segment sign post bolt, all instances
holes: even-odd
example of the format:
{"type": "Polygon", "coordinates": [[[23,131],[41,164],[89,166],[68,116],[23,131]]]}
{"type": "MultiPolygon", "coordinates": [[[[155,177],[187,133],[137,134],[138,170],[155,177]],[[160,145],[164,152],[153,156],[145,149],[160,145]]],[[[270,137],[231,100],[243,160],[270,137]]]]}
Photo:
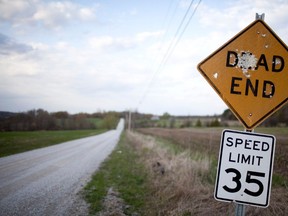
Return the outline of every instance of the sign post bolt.
{"type": "Polygon", "coordinates": [[[265,13],[260,14],[256,13],[255,21],[256,20],[263,20],[264,22],[265,14],[265,13]]]}

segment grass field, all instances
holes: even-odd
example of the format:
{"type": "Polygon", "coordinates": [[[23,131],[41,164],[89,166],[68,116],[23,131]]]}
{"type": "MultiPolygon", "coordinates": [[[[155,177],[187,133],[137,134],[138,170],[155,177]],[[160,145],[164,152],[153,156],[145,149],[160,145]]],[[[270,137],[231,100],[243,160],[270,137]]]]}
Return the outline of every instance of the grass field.
{"type": "Polygon", "coordinates": [[[6,156],[27,151],[52,145],[71,140],[85,137],[89,136],[96,135],[105,131],[106,130],[100,129],[102,130],[83,130],[61,131],[46,131],[24,132],[0,132],[0,157],[6,156]]]}

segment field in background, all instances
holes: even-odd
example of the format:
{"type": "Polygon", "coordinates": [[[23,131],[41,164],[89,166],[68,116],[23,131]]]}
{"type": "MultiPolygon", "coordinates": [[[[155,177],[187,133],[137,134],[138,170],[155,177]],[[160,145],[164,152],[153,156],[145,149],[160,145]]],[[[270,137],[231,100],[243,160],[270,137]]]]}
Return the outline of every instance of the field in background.
{"type": "Polygon", "coordinates": [[[16,113],[6,112],[0,111],[0,132],[17,131],[26,131],[57,130],[73,130],[96,129],[113,129],[118,122],[122,114],[114,112],[108,112],[88,114],[88,113],[69,114],[68,112],[64,111],[55,112],[51,113],[42,109],[35,109],[26,112],[16,113]]]}
{"type": "Polygon", "coordinates": [[[0,132],[0,157],[6,156],[27,151],[52,145],[58,144],[62,142],[69,141],[75,139],[83,138],[89,136],[96,135],[104,132],[104,129],[100,129],[98,130],[83,130],[49,131],[44,131],[22,132],[0,132]]]}
{"type": "Polygon", "coordinates": [[[119,119],[114,113],[109,113],[104,116],[90,118],[88,114],[80,114],[72,116],[65,112],[60,112],[52,114],[42,110],[35,110],[25,113],[15,114],[11,114],[12,116],[0,119],[0,157],[6,156],[31,150],[57,144],[64,142],[89,136],[96,135],[108,130],[115,129],[118,123],[119,119]],[[55,125],[50,129],[49,126],[55,125]],[[16,129],[11,131],[12,128],[16,129]]]}

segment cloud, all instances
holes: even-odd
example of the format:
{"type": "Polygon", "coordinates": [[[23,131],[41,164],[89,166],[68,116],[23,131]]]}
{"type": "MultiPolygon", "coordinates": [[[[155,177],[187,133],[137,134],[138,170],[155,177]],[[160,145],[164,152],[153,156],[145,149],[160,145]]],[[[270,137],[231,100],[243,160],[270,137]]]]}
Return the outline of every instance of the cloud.
{"type": "Polygon", "coordinates": [[[164,34],[164,31],[156,31],[154,32],[142,32],[137,34],[136,36],[136,40],[141,42],[147,40],[151,38],[158,38],[164,34]]]}
{"type": "Polygon", "coordinates": [[[40,67],[39,63],[32,58],[28,56],[24,55],[14,54],[15,55],[3,56],[0,59],[0,63],[1,79],[0,85],[4,83],[3,80],[5,77],[9,79],[12,77],[17,76],[29,76],[34,75],[40,73],[40,67]]]}
{"type": "Polygon", "coordinates": [[[158,31],[154,32],[141,32],[132,37],[118,37],[108,36],[92,37],[88,39],[88,44],[92,47],[101,50],[119,50],[117,51],[130,49],[142,44],[150,39],[157,38],[163,34],[163,31],[158,31]]]}
{"type": "Polygon", "coordinates": [[[95,14],[96,6],[90,8],[81,6],[81,5],[67,1],[44,1],[34,0],[28,1],[18,0],[8,1],[10,0],[5,0],[0,2],[0,20],[7,22],[13,25],[13,27],[34,27],[41,26],[45,28],[52,29],[58,29],[68,24],[72,23],[76,21],[86,21],[95,19],[95,14]]]}
{"type": "Polygon", "coordinates": [[[38,7],[33,15],[32,19],[32,23],[33,21],[37,22],[41,22],[45,27],[52,28],[58,28],[61,26],[65,25],[75,19],[82,20],[87,20],[92,19],[94,18],[94,14],[92,10],[88,8],[83,8],[78,5],[74,4],[70,2],[64,2],[66,1],[62,2],[50,2],[47,4],[43,4],[38,7]]]}
{"type": "Polygon", "coordinates": [[[28,4],[30,3],[28,1],[18,0],[12,0],[14,1],[6,0],[1,0],[0,3],[0,20],[4,21],[11,20],[16,20],[25,17],[29,16],[31,13],[30,9],[34,8],[32,7],[31,7],[33,3],[28,4]]]}
{"type": "Polygon", "coordinates": [[[197,11],[199,15],[200,19],[200,24],[214,29],[219,31],[229,29],[241,29],[247,26],[247,24],[251,23],[255,17],[256,13],[262,14],[264,12],[266,16],[264,21],[269,20],[270,24],[279,26],[280,23],[284,28],[284,23],[287,24],[287,19],[288,15],[287,13],[288,5],[287,1],[280,0],[276,0],[272,2],[269,0],[257,0],[253,1],[249,0],[236,0],[228,3],[226,7],[223,7],[223,5],[219,5],[218,7],[212,7],[204,1],[201,5],[201,10],[197,11]],[[281,5],[281,8],[278,6],[281,5]]]}
{"type": "Polygon", "coordinates": [[[0,54],[3,55],[18,54],[20,54],[28,52],[33,50],[33,48],[29,45],[24,44],[16,42],[16,41],[9,37],[5,35],[0,33],[0,54]]]}
{"type": "Polygon", "coordinates": [[[125,50],[134,47],[134,42],[132,41],[128,38],[122,37],[123,38],[118,37],[106,36],[101,36],[99,37],[93,37],[88,40],[89,45],[94,48],[104,50],[125,50]]]}

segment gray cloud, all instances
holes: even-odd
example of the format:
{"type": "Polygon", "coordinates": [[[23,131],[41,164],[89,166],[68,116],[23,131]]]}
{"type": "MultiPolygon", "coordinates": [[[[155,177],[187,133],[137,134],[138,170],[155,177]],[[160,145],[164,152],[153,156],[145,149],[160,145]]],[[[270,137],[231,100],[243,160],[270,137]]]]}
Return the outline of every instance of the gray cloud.
{"type": "Polygon", "coordinates": [[[21,0],[5,1],[0,1],[0,21],[7,22],[15,28],[31,27],[35,28],[35,26],[41,26],[48,29],[58,29],[69,24],[79,21],[87,21],[95,19],[95,10],[97,7],[97,5],[90,8],[84,7],[71,1],[43,1],[31,0],[30,3],[21,0]]]}
{"type": "Polygon", "coordinates": [[[33,48],[27,44],[19,43],[12,38],[1,33],[0,34],[0,54],[3,55],[8,55],[12,54],[17,53],[19,54],[28,52],[33,50],[33,48]]]}

